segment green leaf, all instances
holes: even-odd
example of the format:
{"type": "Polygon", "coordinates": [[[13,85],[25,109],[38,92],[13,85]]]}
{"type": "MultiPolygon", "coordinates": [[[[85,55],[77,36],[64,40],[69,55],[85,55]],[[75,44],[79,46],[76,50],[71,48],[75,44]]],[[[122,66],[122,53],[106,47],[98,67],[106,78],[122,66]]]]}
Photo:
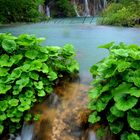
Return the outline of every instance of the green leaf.
{"type": "Polygon", "coordinates": [[[22,78],[16,81],[16,85],[19,85],[20,90],[21,89],[26,86],[29,82],[29,78],[27,77],[24,78],[23,76],[23,78],[21,77],[22,78]]]}
{"type": "Polygon", "coordinates": [[[139,80],[140,82],[140,77],[135,77],[137,76],[133,77],[132,76],[132,80],[136,86],[140,88],[140,84],[139,80]]]}
{"type": "Polygon", "coordinates": [[[14,80],[20,77],[22,72],[21,68],[19,67],[14,69],[13,70],[11,74],[8,79],[9,80],[14,80]]]}
{"type": "Polygon", "coordinates": [[[131,96],[131,92],[130,87],[131,89],[131,84],[121,83],[123,84],[121,84],[113,90],[112,91],[113,96],[114,94],[115,106],[116,106],[118,110],[125,111],[126,111],[130,109],[136,105],[138,101],[139,100],[135,97],[131,96]]]}
{"type": "Polygon", "coordinates": [[[140,136],[134,133],[130,133],[126,132],[121,135],[121,140],[140,140],[140,136]]]}
{"type": "Polygon", "coordinates": [[[96,122],[100,121],[101,117],[97,115],[99,114],[97,112],[93,112],[90,116],[89,114],[88,122],[92,123],[96,123],[96,122]]]}
{"type": "Polygon", "coordinates": [[[25,105],[27,104],[22,105],[22,104],[18,106],[18,110],[22,112],[23,112],[30,109],[30,105],[25,105]]]}
{"type": "Polygon", "coordinates": [[[0,111],[2,111],[2,112],[6,110],[8,107],[8,105],[7,100],[2,100],[4,101],[0,101],[0,111]]]}
{"type": "Polygon", "coordinates": [[[34,121],[38,121],[40,119],[41,115],[40,114],[36,114],[33,119],[34,121]]]}
{"type": "MultiPolygon", "coordinates": [[[[65,56],[73,56],[74,54],[74,48],[71,44],[67,44],[62,48],[62,52],[65,58],[65,56]]],[[[60,49],[59,47],[58,50],[60,49]]]]}
{"type": "Polygon", "coordinates": [[[26,122],[31,120],[32,119],[32,115],[30,114],[26,114],[24,118],[24,119],[26,122]]]}
{"type": "Polygon", "coordinates": [[[10,106],[17,106],[19,102],[19,100],[17,99],[10,99],[12,100],[8,100],[10,101],[8,102],[10,106]]]}
{"type": "Polygon", "coordinates": [[[111,131],[115,134],[121,133],[120,132],[123,128],[124,125],[123,122],[117,121],[116,122],[110,123],[109,124],[111,131]]]}
{"type": "Polygon", "coordinates": [[[98,138],[103,138],[105,135],[105,128],[101,127],[97,130],[96,134],[98,138]]]}
{"type": "Polygon", "coordinates": [[[110,43],[103,45],[102,45],[97,48],[101,48],[110,49],[114,44],[114,42],[110,42],[110,43]]]}
{"type": "Polygon", "coordinates": [[[137,104],[138,100],[136,97],[133,97],[129,95],[121,95],[123,96],[119,96],[121,97],[117,100],[115,105],[117,108],[118,109],[122,111],[126,111],[132,108],[137,104]]]}
{"type": "Polygon", "coordinates": [[[9,56],[7,54],[3,54],[2,56],[1,54],[0,61],[0,67],[10,67],[14,64],[13,63],[12,61],[9,61],[9,56]]]}
{"type": "Polygon", "coordinates": [[[124,112],[120,110],[118,110],[116,106],[112,106],[110,109],[111,112],[114,116],[119,117],[123,117],[124,116],[124,112]]]}
{"type": "Polygon", "coordinates": [[[8,85],[0,83],[0,94],[7,94],[5,93],[13,87],[10,85],[8,85]]]}
{"type": "Polygon", "coordinates": [[[43,53],[39,53],[38,56],[38,60],[41,62],[46,62],[49,58],[49,56],[47,54],[43,53]]]}
{"type": "Polygon", "coordinates": [[[14,55],[10,57],[10,62],[14,64],[17,64],[23,57],[23,55],[21,54],[16,54],[18,55],[14,55]]]}
{"type": "Polygon", "coordinates": [[[128,135],[128,140],[140,140],[140,136],[136,135],[138,134],[133,133],[128,135]]]}
{"type": "Polygon", "coordinates": [[[38,60],[34,60],[33,62],[32,60],[30,67],[30,71],[36,70],[40,70],[42,66],[42,63],[38,60]]]}
{"type": "Polygon", "coordinates": [[[42,69],[41,71],[46,74],[48,74],[49,70],[49,67],[44,63],[43,62],[42,69]]]}
{"type": "Polygon", "coordinates": [[[43,89],[43,82],[41,81],[37,82],[34,82],[35,87],[38,89],[43,89]]]}
{"type": "Polygon", "coordinates": [[[30,64],[25,64],[21,67],[23,71],[28,72],[29,69],[30,71],[30,66],[31,68],[30,64]]]}
{"type": "Polygon", "coordinates": [[[32,90],[27,90],[25,93],[26,97],[30,98],[33,97],[34,93],[32,90]]]}
{"type": "Polygon", "coordinates": [[[94,65],[90,68],[90,72],[94,78],[95,77],[98,75],[98,70],[97,72],[98,66],[97,65],[94,65]]]}
{"type": "Polygon", "coordinates": [[[138,109],[134,109],[130,110],[127,114],[127,120],[131,128],[135,130],[140,131],[140,108],[138,109]]]}
{"type": "Polygon", "coordinates": [[[118,71],[121,72],[125,71],[125,70],[131,66],[131,63],[130,62],[126,62],[121,60],[116,63],[118,63],[117,68],[118,71]]]}
{"type": "Polygon", "coordinates": [[[5,113],[0,113],[0,122],[1,122],[7,119],[7,117],[5,113]]]}
{"type": "Polygon", "coordinates": [[[88,94],[89,98],[93,99],[97,99],[101,94],[101,87],[95,87],[89,91],[88,94]]]}
{"type": "Polygon", "coordinates": [[[18,95],[22,90],[22,86],[18,85],[15,85],[13,88],[13,93],[12,91],[13,95],[18,95]]]}
{"type": "Polygon", "coordinates": [[[19,123],[20,122],[20,118],[10,118],[10,120],[14,123],[19,123]]]}
{"type": "Polygon", "coordinates": [[[9,69],[7,68],[0,67],[0,76],[7,76],[8,74],[9,69]]]}
{"type": "Polygon", "coordinates": [[[33,60],[34,59],[37,57],[38,53],[36,50],[28,50],[27,52],[26,50],[25,56],[28,58],[33,60]]]}
{"type": "Polygon", "coordinates": [[[104,95],[100,95],[102,96],[97,100],[96,106],[96,110],[99,112],[103,111],[106,107],[108,103],[112,98],[112,95],[111,94],[107,94],[107,96],[105,93],[104,95]]]}
{"type": "Polygon", "coordinates": [[[29,73],[30,78],[35,79],[33,80],[38,80],[39,78],[39,74],[36,72],[33,71],[29,73]]]}
{"type": "Polygon", "coordinates": [[[118,56],[127,57],[129,56],[128,51],[129,50],[119,49],[114,49],[112,50],[111,51],[111,52],[118,56]]]}
{"type": "Polygon", "coordinates": [[[115,116],[110,112],[107,113],[107,118],[108,122],[113,123],[118,117],[115,116]]]}
{"type": "Polygon", "coordinates": [[[0,133],[1,135],[4,129],[4,126],[0,124],[0,133]]]}
{"type": "Polygon", "coordinates": [[[51,82],[52,81],[53,81],[57,79],[58,77],[57,78],[57,73],[53,71],[49,72],[49,75],[47,76],[51,82]]]}
{"type": "Polygon", "coordinates": [[[45,90],[47,93],[52,93],[53,92],[53,88],[51,86],[47,86],[46,85],[45,90]]]}
{"type": "Polygon", "coordinates": [[[72,73],[75,71],[79,71],[79,65],[76,60],[75,60],[71,61],[72,62],[68,65],[69,64],[66,65],[68,70],[72,73]]]}
{"type": "Polygon", "coordinates": [[[8,39],[4,39],[2,43],[2,46],[5,51],[9,53],[11,53],[15,50],[17,49],[16,42],[13,40],[8,39]]]}
{"type": "Polygon", "coordinates": [[[44,90],[38,90],[38,96],[41,97],[45,96],[46,94],[44,90]]]}

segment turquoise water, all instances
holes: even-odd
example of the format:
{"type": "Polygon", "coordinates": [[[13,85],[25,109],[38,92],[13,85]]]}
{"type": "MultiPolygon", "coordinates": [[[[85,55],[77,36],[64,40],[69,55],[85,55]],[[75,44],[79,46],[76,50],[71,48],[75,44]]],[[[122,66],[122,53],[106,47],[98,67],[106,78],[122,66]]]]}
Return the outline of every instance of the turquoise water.
{"type": "Polygon", "coordinates": [[[45,45],[55,45],[62,46],[67,43],[70,43],[74,45],[77,52],[77,58],[79,62],[81,67],[80,72],[81,82],[85,83],[90,81],[91,77],[89,71],[88,71],[90,66],[103,58],[108,54],[107,50],[102,49],[98,49],[97,46],[114,41],[116,43],[123,42],[127,44],[136,44],[140,45],[140,28],[132,28],[120,27],[104,26],[100,26],[96,25],[94,18],[90,24],[91,18],[87,18],[83,24],[83,19],[78,18],[78,19],[74,18],[76,19],[55,19],[48,22],[45,22],[33,24],[19,24],[3,26],[0,27],[0,32],[10,32],[17,36],[18,35],[22,33],[25,33],[34,34],[39,37],[46,37],[46,41],[42,44],[45,45]]]}

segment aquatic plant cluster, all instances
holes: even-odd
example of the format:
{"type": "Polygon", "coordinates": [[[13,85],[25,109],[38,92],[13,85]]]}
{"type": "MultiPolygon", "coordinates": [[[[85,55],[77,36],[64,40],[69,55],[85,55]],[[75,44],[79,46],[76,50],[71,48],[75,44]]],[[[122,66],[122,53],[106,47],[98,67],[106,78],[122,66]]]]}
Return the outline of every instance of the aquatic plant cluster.
{"type": "Polygon", "coordinates": [[[109,130],[114,134],[120,138],[117,139],[126,140],[140,140],[140,64],[139,66],[140,60],[140,47],[136,45],[130,45],[128,46],[122,43],[118,45],[114,45],[114,43],[110,43],[106,45],[100,46],[100,48],[105,48],[109,50],[109,56],[91,67],[90,71],[93,77],[95,78],[92,83],[93,87],[88,93],[90,100],[88,107],[92,110],[92,112],[89,117],[89,122],[94,124],[98,123],[102,126],[99,130],[100,134],[105,127],[108,126],[109,130]]]}
{"type": "Polygon", "coordinates": [[[38,120],[39,116],[32,115],[29,111],[34,104],[41,101],[46,96],[53,92],[53,87],[56,83],[61,76],[62,78],[64,73],[70,74],[79,71],[79,66],[75,58],[75,53],[74,49],[72,45],[68,44],[63,47],[51,46],[45,46],[43,48],[40,44],[45,39],[41,38],[37,38],[33,35],[23,34],[17,37],[10,34],[0,34],[0,134],[7,132],[13,133],[22,126],[24,120],[25,121],[34,120],[38,120]]]}

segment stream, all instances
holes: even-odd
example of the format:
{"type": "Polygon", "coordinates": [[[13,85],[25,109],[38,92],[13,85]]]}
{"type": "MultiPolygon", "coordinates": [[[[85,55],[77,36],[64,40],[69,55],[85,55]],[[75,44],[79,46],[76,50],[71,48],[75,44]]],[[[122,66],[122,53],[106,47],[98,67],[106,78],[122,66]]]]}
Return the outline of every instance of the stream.
{"type": "MultiPolygon", "coordinates": [[[[41,117],[39,121],[33,124],[24,124],[20,135],[16,136],[16,138],[13,134],[9,140],[98,140],[95,134],[94,129],[91,129],[87,123],[87,118],[89,111],[87,108],[88,97],[87,96],[87,92],[90,88],[89,83],[91,82],[92,78],[90,74],[89,69],[92,65],[99,61],[108,55],[108,51],[104,49],[98,49],[97,46],[114,41],[116,43],[123,42],[127,44],[135,44],[140,45],[140,28],[114,27],[116,26],[102,26],[96,25],[96,21],[89,18],[85,20],[84,25],[82,18],[78,18],[72,19],[69,18],[65,19],[61,19],[60,22],[53,20],[49,22],[44,22],[32,24],[16,24],[4,26],[0,26],[0,32],[10,32],[16,36],[20,34],[25,33],[34,34],[39,37],[45,37],[46,41],[42,45],[54,45],[62,46],[67,43],[70,43],[74,45],[77,52],[77,59],[80,64],[80,68],[79,77],[75,79],[68,78],[64,79],[56,86],[53,94],[47,99],[42,103],[35,105],[33,109],[34,112],[41,112],[41,117]],[[89,22],[92,20],[92,24],[89,22]]],[[[102,140],[113,140],[113,138],[109,136],[105,136],[102,140]]]]}

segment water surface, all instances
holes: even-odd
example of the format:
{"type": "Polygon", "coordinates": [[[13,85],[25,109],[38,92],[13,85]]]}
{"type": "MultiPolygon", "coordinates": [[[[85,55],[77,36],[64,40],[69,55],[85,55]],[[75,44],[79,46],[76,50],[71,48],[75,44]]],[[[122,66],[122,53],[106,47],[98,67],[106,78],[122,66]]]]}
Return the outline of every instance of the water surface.
{"type": "Polygon", "coordinates": [[[47,22],[38,23],[34,24],[20,24],[5,26],[1,26],[0,28],[0,32],[10,32],[17,36],[18,35],[22,33],[25,33],[34,34],[39,37],[46,37],[46,41],[42,44],[45,45],[55,45],[62,46],[67,43],[70,43],[74,45],[76,50],[77,50],[77,58],[80,64],[80,71],[81,79],[82,83],[90,81],[90,75],[88,71],[89,67],[103,58],[108,54],[106,50],[102,49],[98,49],[97,46],[114,41],[116,43],[123,42],[127,44],[135,44],[133,43],[140,45],[140,29],[138,28],[117,27],[109,26],[99,26],[95,24],[95,20],[92,20],[92,24],[90,24],[91,18],[87,18],[83,25],[83,19],[81,18],[76,19],[72,19],[68,18],[70,19],[58,19],[47,22]]]}

